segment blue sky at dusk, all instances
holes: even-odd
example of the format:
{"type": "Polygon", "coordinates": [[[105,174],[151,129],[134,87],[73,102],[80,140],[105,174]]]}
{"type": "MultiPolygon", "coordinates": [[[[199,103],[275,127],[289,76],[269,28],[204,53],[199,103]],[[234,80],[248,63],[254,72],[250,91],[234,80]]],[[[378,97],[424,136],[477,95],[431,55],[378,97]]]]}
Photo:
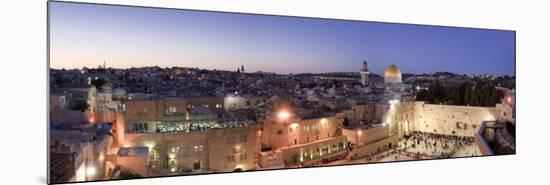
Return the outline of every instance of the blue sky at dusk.
{"type": "Polygon", "coordinates": [[[67,68],[96,67],[106,60],[108,67],[121,68],[152,66],[170,67],[174,66],[229,70],[235,70],[243,64],[248,72],[262,71],[279,73],[332,72],[357,72],[362,65],[362,61],[366,59],[372,72],[381,74],[386,67],[392,63],[398,65],[403,73],[429,73],[444,71],[459,73],[480,74],[488,73],[513,75],[515,71],[515,33],[511,31],[487,30],[366,22],[256,15],[163,9],[99,5],[57,2],[50,2],[50,64],[52,68],[67,68]]]}

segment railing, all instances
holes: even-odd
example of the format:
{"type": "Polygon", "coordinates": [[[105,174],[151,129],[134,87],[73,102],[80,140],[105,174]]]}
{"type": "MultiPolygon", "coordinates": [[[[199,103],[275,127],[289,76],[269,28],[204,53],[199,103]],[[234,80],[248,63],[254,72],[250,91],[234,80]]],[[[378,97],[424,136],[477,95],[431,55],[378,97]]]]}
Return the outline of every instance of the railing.
{"type": "Polygon", "coordinates": [[[159,121],[153,126],[154,130],[149,130],[145,129],[137,130],[130,129],[126,130],[126,133],[146,133],[150,132],[155,133],[166,133],[189,132],[195,132],[206,131],[211,129],[228,128],[238,128],[247,126],[256,123],[252,120],[243,119],[225,118],[215,119],[193,120],[169,120],[159,121]]]}
{"type": "Polygon", "coordinates": [[[249,125],[255,123],[251,120],[239,119],[217,119],[213,120],[194,120],[172,121],[163,121],[156,125],[156,132],[164,133],[171,132],[191,132],[204,131],[212,129],[223,128],[236,128],[245,127],[249,125]]]}
{"type": "Polygon", "coordinates": [[[481,153],[481,155],[494,155],[494,154],[491,148],[485,139],[483,135],[483,134],[485,131],[486,126],[487,122],[483,122],[480,127],[478,131],[475,134],[475,141],[478,148],[481,153]]]}

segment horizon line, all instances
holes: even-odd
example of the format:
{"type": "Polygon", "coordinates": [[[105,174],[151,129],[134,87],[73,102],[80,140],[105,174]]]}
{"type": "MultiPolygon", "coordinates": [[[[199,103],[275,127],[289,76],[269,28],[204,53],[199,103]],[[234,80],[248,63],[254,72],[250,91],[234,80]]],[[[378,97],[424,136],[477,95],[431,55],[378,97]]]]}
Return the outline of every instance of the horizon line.
{"type": "MultiPolygon", "coordinates": [[[[172,68],[182,68],[193,69],[213,71],[219,71],[236,72],[236,70],[218,69],[215,68],[213,69],[194,67],[172,66],[162,66],[155,65],[151,66],[129,67],[126,68],[108,67],[104,69],[125,70],[136,68],[134,69],[145,68],[153,68],[155,67],[167,69],[172,68]]],[[[515,69],[514,74],[494,73],[460,73],[448,71],[427,72],[419,73],[406,73],[402,72],[402,74],[417,75],[428,75],[438,73],[451,73],[457,75],[499,75],[515,77],[515,69]]],[[[339,73],[360,73],[360,71],[341,71],[319,72],[311,72],[289,73],[281,73],[265,71],[258,70],[253,72],[244,72],[247,73],[261,73],[259,72],[281,75],[288,75],[311,74],[318,74],[339,73]]],[[[87,67],[86,66],[79,68],[71,68],[73,69],[65,68],[60,68],[48,67],[52,70],[80,70],[84,68],[91,69],[102,69],[104,68],[92,67],[87,67]]],[[[374,72],[369,72],[380,76],[384,76],[374,72]]]]}

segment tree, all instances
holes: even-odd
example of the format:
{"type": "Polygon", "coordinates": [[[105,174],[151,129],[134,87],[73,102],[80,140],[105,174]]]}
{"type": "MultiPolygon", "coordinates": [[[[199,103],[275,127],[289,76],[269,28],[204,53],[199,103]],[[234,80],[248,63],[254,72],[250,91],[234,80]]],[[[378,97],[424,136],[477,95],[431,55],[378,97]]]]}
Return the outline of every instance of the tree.
{"type": "Polygon", "coordinates": [[[473,81],[476,83],[465,82],[457,85],[451,86],[445,85],[439,82],[437,82],[429,86],[428,90],[422,90],[417,93],[416,100],[421,101],[425,101],[429,103],[439,104],[458,105],[483,106],[492,107],[502,99],[504,95],[503,91],[498,91],[495,87],[493,83],[480,81],[473,81]]]}
{"type": "Polygon", "coordinates": [[[83,112],[87,109],[88,109],[89,105],[86,100],[76,100],[72,106],[69,108],[72,110],[77,110],[83,112]]]}
{"type": "Polygon", "coordinates": [[[96,88],[100,88],[102,86],[106,83],[107,83],[107,80],[106,80],[102,78],[97,78],[99,79],[95,79],[91,80],[91,84],[95,86],[96,88]]]}

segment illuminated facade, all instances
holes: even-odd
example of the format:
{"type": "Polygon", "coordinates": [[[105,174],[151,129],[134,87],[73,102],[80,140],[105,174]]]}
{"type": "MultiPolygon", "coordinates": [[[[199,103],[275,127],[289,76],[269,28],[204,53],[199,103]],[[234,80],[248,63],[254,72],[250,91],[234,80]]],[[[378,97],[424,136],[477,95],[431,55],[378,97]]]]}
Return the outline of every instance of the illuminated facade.
{"type": "Polygon", "coordinates": [[[290,166],[313,165],[332,160],[342,159],[348,152],[347,148],[348,142],[346,138],[342,136],[341,132],[342,122],[337,116],[328,116],[312,118],[301,118],[293,114],[289,114],[285,112],[280,112],[276,115],[264,115],[257,120],[263,125],[262,138],[262,152],[260,161],[266,161],[260,166],[263,168],[269,168],[277,165],[290,166]]]}
{"type": "Polygon", "coordinates": [[[254,161],[259,150],[259,134],[260,126],[256,125],[254,121],[243,117],[236,117],[227,113],[224,109],[222,98],[212,97],[203,97],[199,98],[191,98],[140,100],[131,100],[123,102],[125,110],[117,114],[116,131],[116,142],[121,148],[134,147],[149,147],[148,164],[150,172],[147,176],[155,176],[188,173],[215,172],[224,172],[236,170],[246,170],[255,169],[254,161]]]}
{"type": "Polygon", "coordinates": [[[191,132],[157,133],[129,133],[125,134],[125,147],[145,146],[149,148],[149,168],[157,173],[157,175],[164,175],[188,173],[223,172],[255,169],[255,161],[259,152],[259,144],[260,136],[258,133],[260,129],[258,125],[249,125],[251,126],[236,128],[214,129],[205,131],[191,132]]]}

